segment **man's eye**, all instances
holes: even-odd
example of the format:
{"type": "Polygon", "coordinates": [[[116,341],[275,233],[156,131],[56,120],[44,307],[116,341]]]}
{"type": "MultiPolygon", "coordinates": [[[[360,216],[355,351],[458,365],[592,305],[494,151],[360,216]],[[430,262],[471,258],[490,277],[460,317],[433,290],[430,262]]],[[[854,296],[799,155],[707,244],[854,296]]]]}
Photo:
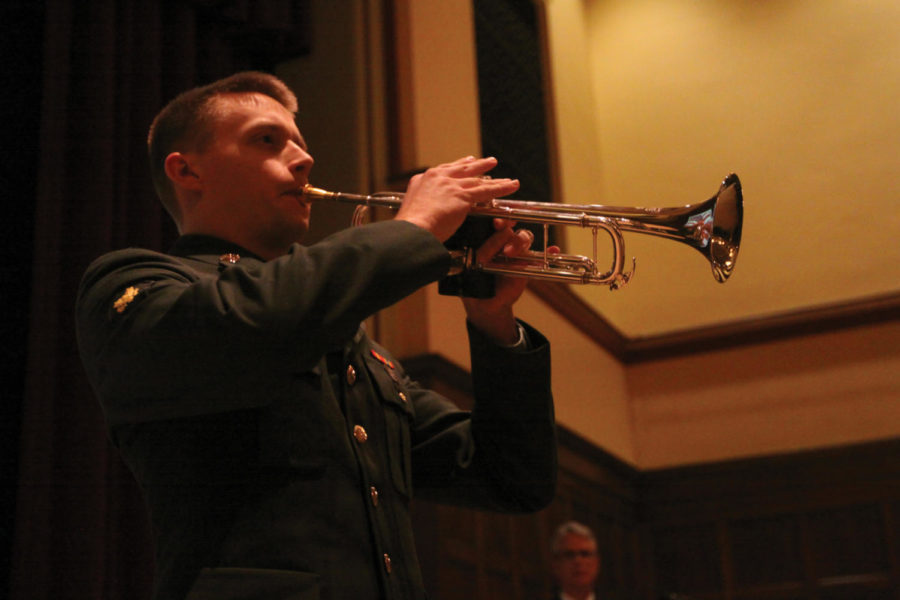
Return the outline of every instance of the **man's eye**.
{"type": "Polygon", "coordinates": [[[275,142],[274,136],[267,134],[260,136],[260,139],[263,143],[268,144],[274,144],[275,142]]]}

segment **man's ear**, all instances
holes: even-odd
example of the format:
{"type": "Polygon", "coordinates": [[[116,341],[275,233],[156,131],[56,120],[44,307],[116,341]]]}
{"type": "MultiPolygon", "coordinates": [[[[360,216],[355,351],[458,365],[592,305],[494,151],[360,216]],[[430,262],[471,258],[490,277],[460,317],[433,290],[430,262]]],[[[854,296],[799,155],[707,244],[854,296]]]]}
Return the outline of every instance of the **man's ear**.
{"type": "Polygon", "coordinates": [[[199,190],[200,186],[200,178],[193,166],[193,155],[176,152],[172,152],[166,158],[164,164],[166,174],[176,188],[180,188],[193,191],[199,190]]]}

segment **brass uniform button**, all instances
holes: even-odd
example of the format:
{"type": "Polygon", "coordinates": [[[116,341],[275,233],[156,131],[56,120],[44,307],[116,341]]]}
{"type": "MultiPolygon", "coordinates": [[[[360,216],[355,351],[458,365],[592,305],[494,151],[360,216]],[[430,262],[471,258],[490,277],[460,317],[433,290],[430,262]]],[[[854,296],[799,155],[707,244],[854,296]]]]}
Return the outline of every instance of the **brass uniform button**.
{"type": "Polygon", "coordinates": [[[373,487],[370,487],[370,495],[373,506],[377,506],[378,504],[378,497],[379,495],[377,490],[375,486],[371,486],[373,487]]]}
{"type": "Polygon", "coordinates": [[[346,377],[347,383],[352,386],[356,383],[357,377],[355,369],[352,364],[348,366],[346,373],[346,377]]]}
{"type": "Polygon", "coordinates": [[[384,563],[385,569],[387,574],[390,574],[392,570],[391,561],[391,560],[390,556],[386,553],[384,555],[384,563]]]}
{"type": "Polygon", "coordinates": [[[400,392],[398,395],[400,400],[405,404],[409,401],[408,400],[406,396],[403,392],[400,392]]]}
{"type": "Polygon", "coordinates": [[[367,433],[365,429],[360,425],[355,425],[353,431],[353,435],[357,442],[362,443],[367,442],[367,433]]]}

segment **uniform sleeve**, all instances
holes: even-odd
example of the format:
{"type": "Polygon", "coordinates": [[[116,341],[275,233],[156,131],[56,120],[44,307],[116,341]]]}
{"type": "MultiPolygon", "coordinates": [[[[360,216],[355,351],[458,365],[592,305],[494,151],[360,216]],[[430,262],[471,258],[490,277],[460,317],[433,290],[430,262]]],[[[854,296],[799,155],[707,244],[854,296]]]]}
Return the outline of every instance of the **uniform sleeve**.
{"type": "Polygon", "coordinates": [[[415,423],[413,431],[413,486],[417,496],[442,502],[508,512],[525,512],[539,510],[551,501],[555,493],[557,466],[555,423],[551,389],[549,344],[537,330],[523,323],[532,348],[524,351],[498,347],[470,325],[469,330],[475,405],[471,413],[459,410],[448,401],[425,390],[415,391],[415,423]]]}
{"type": "Polygon", "coordinates": [[[255,406],[266,401],[257,390],[278,384],[259,378],[303,372],[314,367],[321,355],[349,340],[363,319],[446,274],[450,259],[443,245],[427,231],[402,221],[389,221],[346,230],[307,248],[295,245],[287,255],[269,262],[245,261],[218,271],[198,269],[191,261],[148,251],[130,250],[113,253],[93,262],[83,278],[76,306],[79,348],[89,376],[111,422],[133,421],[255,406]]]}

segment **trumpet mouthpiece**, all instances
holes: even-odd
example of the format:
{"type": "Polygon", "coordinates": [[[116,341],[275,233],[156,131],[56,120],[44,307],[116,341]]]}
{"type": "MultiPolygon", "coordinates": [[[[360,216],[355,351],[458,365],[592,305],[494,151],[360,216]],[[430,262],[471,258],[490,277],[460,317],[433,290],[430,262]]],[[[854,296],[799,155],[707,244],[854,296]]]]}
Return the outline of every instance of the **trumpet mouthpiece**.
{"type": "Polygon", "coordinates": [[[303,195],[310,201],[322,199],[333,198],[336,194],[332,192],[319,188],[313,186],[309,184],[305,184],[301,190],[303,195]]]}

